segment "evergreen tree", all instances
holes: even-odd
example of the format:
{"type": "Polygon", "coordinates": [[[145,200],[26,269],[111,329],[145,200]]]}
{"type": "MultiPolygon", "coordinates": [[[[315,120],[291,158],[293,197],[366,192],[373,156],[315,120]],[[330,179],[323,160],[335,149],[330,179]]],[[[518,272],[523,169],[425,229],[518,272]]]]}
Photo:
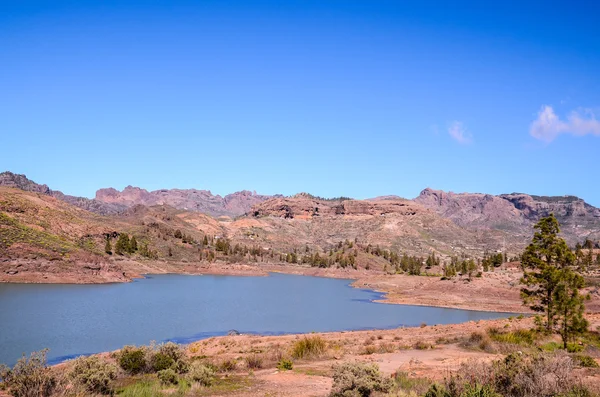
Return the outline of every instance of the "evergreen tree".
{"type": "Polygon", "coordinates": [[[206,235],[204,235],[203,244],[203,246],[208,246],[208,239],[206,235]]]}
{"type": "Polygon", "coordinates": [[[585,284],[583,276],[579,275],[567,267],[561,270],[561,281],[553,293],[555,303],[553,308],[556,320],[555,325],[556,332],[561,336],[563,343],[563,347],[567,350],[567,343],[575,336],[584,333],[587,329],[589,325],[588,321],[584,318],[584,299],[589,299],[589,295],[582,296],[579,291],[585,284]]]}
{"type": "Polygon", "coordinates": [[[121,233],[115,245],[115,253],[119,255],[123,255],[125,253],[129,252],[130,248],[129,247],[129,238],[127,234],[125,233],[121,233]]]}
{"type": "Polygon", "coordinates": [[[524,286],[521,290],[521,296],[525,304],[528,304],[531,309],[538,312],[544,312],[546,317],[544,325],[547,331],[552,331],[554,327],[554,320],[557,314],[555,305],[556,291],[564,276],[563,270],[574,264],[575,257],[563,239],[558,237],[560,230],[558,222],[553,214],[548,217],[543,218],[533,227],[537,230],[534,234],[532,241],[523,253],[521,264],[524,272],[521,282],[524,286]]]}
{"type": "Polygon", "coordinates": [[[132,253],[133,253],[138,250],[137,240],[136,240],[135,236],[132,236],[129,242],[129,252],[132,253]]]}
{"type": "Polygon", "coordinates": [[[107,235],[105,247],[105,252],[110,255],[112,254],[112,247],[110,241],[110,237],[108,236],[107,235]]]}

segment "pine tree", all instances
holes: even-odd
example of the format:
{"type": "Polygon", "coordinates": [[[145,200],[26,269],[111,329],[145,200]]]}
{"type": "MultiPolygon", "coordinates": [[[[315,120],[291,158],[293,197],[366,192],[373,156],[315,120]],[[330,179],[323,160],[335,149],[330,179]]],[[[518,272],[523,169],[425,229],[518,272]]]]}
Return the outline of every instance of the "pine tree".
{"type": "Polygon", "coordinates": [[[105,252],[110,255],[112,255],[112,247],[110,241],[110,237],[107,237],[106,240],[105,248],[105,252]]]}
{"type": "Polygon", "coordinates": [[[561,337],[563,342],[563,346],[566,350],[568,341],[585,332],[589,325],[588,321],[584,318],[584,310],[585,312],[584,300],[589,299],[589,295],[582,296],[579,290],[585,286],[584,277],[568,268],[561,270],[561,281],[554,292],[554,310],[556,319],[555,326],[555,330],[561,337]]]}
{"type": "Polygon", "coordinates": [[[524,272],[521,282],[524,286],[521,290],[521,296],[523,300],[532,310],[545,313],[545,321],[543,325],[550,333],[554,328],[554,320],[557,314],[555,306],[556,290],[562,281],[564,274],[563,270],[574,264],[576,258],[563,239],[558,237],[560,230],[558,222],[553,214],[548,217],[543,218],[533,227],[537,230],[534,234],[532,241],[523,253],[521,264],[524,272]]]}
{"type": "Polygon", "coordinates": [[[129,238],[127,234],[125,233],[121,233],[115,245],[115,253],[119,255],[123,255],[125,253],[129,252],[130,248],[129,247],[129,238]]]}
{"type": "Polygon", "coordinates": [[[135,236],[132,236],[129,242],[129,252],[132,253],[133,253],[138,250],[137,240],[136,240],[135,236]]]}

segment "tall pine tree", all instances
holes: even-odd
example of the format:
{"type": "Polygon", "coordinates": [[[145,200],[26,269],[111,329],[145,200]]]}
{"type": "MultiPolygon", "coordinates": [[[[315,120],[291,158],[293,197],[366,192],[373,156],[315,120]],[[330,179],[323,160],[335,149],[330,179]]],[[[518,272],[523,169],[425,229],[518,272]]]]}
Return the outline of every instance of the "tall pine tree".
{"type": "Polygon", "coordinates": [[[563,275],[562,270],[574,265],[576,258],[563,239],[558,237],[560,230],[558,221],[553,214],[540,220],[534,227],[536,231],[531,242],[523,254],[521,264],[524,272],[521,282],[524,286],[521,290],[521,295],[525,304],[529,305],[532,310],[545,313],[545,320],[542,325],[550,332],[554,330],[554,320],[556,316],[555,301],[555,291],[562,279],[563,275]]]}

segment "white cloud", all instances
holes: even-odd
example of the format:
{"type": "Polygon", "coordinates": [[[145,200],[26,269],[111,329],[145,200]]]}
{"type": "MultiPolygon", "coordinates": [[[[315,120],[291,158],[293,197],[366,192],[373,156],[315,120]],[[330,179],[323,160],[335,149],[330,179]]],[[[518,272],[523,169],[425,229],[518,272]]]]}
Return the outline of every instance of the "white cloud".
{"type": "Polygon", "coordinates": [[[453,121],[448,128],[448,132],[451,137],[461,144],[470,144],[472,141],[472,135],[467,131],[462,122],[458,121],[453,121]]]}
{"type": "Polygon", "coordinates": [[[532,122],[530,128],[530,135],[537,139],[548,143],[552,141],[561,134],[571,134],[577,136],[582,136],[590,134],[600,136],[600,121],[596,119],[594,112],[590,109],[584,109],[572,111],[567,117],[566,121],[561,120],[556,114],[551,106],[544,105],[539,112],[537,119],[532,122]]]}

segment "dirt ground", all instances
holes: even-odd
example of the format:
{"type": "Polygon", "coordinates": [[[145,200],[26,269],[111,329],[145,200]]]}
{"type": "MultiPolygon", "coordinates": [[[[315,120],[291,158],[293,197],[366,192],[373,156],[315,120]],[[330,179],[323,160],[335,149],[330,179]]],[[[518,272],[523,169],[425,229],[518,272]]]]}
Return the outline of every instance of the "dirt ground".
{"type": "MultiPolygon", "coordinates": [[[[283,396],[290,397],[313,396],[327,396],[331,389],[332,381],[331,377],[333,365],[342,362],[363,362],[376,363],[384,375],[391,376],[398,371],[405,372],[411,377],[421,377],[440,381],[469,360],[490,361],[502,358],[503,354],[491,353],[462,347],[460,341],[474,332],[485,332],[488,328],[495,327],[506,331],[532,327],[533,323],[531,318],[490,320],[451,325],[441,325],[416,328],[403,328],[388,330],[318,333],[310,336],[319,336],[326,340],[330,347],[329,351],[324,357],[313,360],[300,360],[294,363],[294,369],[290,371],[279,371],[273,368],[280,355],[288,351],[293,343],[304,335],[266,336],[242,335],[218,337],[190,344],[189,349],[192,354],[205,357],[217,363],[227,360],[236,360],[243,363],[243,357],[257,353],[265,357],[265,364],[269,369],[257,370],[249,377],[253,380],[239,391],[210,395],[245,396],[283,396]],[[370,354],[366,352],[368,346],[374,346],[375,353],[370,354]]],[[[588,316],[592,330],[600,325],[600,313],[588,316]]],[[[599,374],[594,374],[593,382],[598,379],[599,374]]]]}

